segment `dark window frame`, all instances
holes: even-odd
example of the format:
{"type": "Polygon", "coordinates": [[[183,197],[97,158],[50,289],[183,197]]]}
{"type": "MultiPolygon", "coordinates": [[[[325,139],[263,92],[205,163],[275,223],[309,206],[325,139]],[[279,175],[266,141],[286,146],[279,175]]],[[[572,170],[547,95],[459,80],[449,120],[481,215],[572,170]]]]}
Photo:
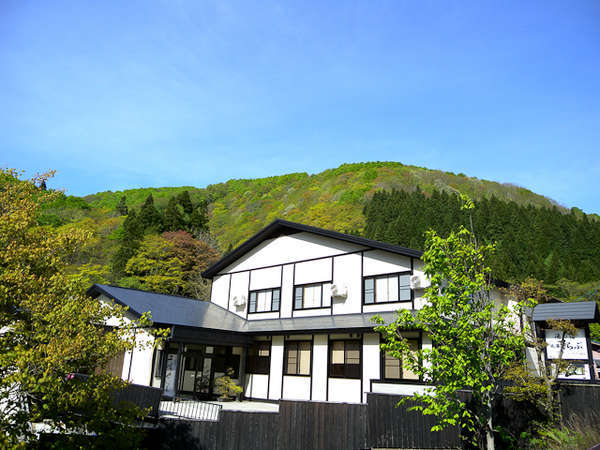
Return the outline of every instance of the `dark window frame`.
{"type": "MultiPolygon", "coordinates": [[[[387,383],[395,383],[393,382],[404,383],[411,382],[420,383],[424,381],[420,375],[418,379],[410,378],[405,378],[404,375],[403,360],[396,358],[399,362],[400,367],[400,378],[392,378],[386,377],[385,368],[385,362],[386,352],[380,349],[380,381],[383,381],[387,383]]],[[[421,351],[422,347],[423,337],[420,331],[417,337],[407,337],[404,339],[411,340],[417,340],[417,349],[421,351]]],[[[418,364],[422,365],[423,361],[420,359],[418,364]]]]}
{"type": "Polygon", "coordinates": [[[324,285],[333,283],[330,281],[325,281],[321,282],[300,284],[294,284],[293,289],[292,307],[293,311],[313,310],[318,309],[327,309],[332,307],[331,298],[328,306],[323,306],[324,294],[324,285]],[[319,306],[304,307],[305,296],[304,295],[304,288],[309,287],[313,287],[316,286],[320,286],[321,290],[320,302],[319,306]],[[297,307],[296,302],[297,298],[296,291],[298,288],[302,288],[302,307],[297,307]]]}
{"type": "Polygon", "coordinates": [[[284,351],[283,372],[283,376],[293,376],[312,377],[313,367],[313,340],[285,340],[284,343],[284,351]],[[309,352],[309,374],[302,373],[298,373],[300,368],[299,359],[296,355],[296,373],[289,373],[289,355],[290,347],[297,347],[294,349],[298,352],[300,350],[299,345],[303,343],[309,344],[308,350],[309,352]]]}
{"type": "Polygon", "coordinates": [[[272,350],[271,341],[255,341],[248,351],[246,359],[246,373],[250,374],[269,375],[270,371],[271,352],[272,350]],[[267,356],[260,356],[261,347],[268,349],[269,355],[267,356]],[[256,347],[257,354],[253,356],[252,352],[256,347]]]}
{"type": "Polygon", "coordinates": [[[407,271],[397,272],[367,276],[363,276],[361,288],[362,288],[362,305],[380,305],[384,304],[407,303],[414,302],[414,290],[410,286],[410,278],[413,274],[412,270],[407,271]],[[398,300],[386,301],[381,301],[377,302],[376,299],[377,295],[376,284],[377,279],[392,277],[396,276],[398,280],[398,300]],[[402,286],[400,282],[402,276],[409,276],[409,283],[408,285],[410,294],[410,298],[406,300],[400,300],[401,295],[400,294],[402,286]],[[373,281],[373,302],[366,302],[366,281],[372,279],[373,281]]]}
{"type": "Polygon", "coordinates": [[[328,378],[355,379],[362,379],[363,365],[363,354],[362,337],[360,338],[333,339],[328,341],[328,378]],[[343,374],[334,374],[334,365],[332,361],[333,344],[336,342],[344,342],[344,364],[334,364],[337,366],[343,366],[343,374]],[[346,344],[350,342],[358,343],[359,359],[359,364],[349,364],[347,361],[348,356],[347,355],[346,344]],[[357,369],[353,366],[358,366],[358,375],[351,373],[357,369]]]}
{"type": "Polygon", "coordinates": [[[233,347],[226,346],[228,347],[215,346],[215,351],[212,357],[213,372],[223,373],[227,374],[227,369],[232,368],[234,372],[231,378],[239,379],[239,374],[241,362],[241,355],[233,354],[233,347]],[[216,352],[217,348],[219,349],[224,348],[225,352],[216,352]],[[223,370],[220,370],[222,366],[223,370]],[[221,367],[221,363],[223,364],[221,367]]]}
{"type": "Polygon", "coordinates": [[[278,312],[281,310],[281,287],[273,287],[275,288],[270,288],[253,290],[249,290],[248,295],[248,314],[260,314],[278,312]],[[256,309],[258,305],[258,294],[264,292],[268,292],[271,291],[271,309],[263,311],[257,311],[256,309]],[[279,299],[277,305],[277,309],[273,309],[273,294],[277,290],[279,294],[279,299]],[[251,299],[252,294],[256,294],[256,301],[254,305],[255,310],[253,312],[251,309],[252,302],[251,299]]]}

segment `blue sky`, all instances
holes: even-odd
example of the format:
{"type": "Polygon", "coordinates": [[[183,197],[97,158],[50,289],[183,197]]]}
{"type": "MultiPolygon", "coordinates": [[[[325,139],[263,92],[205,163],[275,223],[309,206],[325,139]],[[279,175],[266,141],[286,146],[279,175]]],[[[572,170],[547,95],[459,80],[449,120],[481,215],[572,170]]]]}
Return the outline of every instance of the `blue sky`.
{"type": "Polygon", "coordinates": [[[600,3],[596,1],[466,2],[394,1],[335,2],[127,1],[0,1],[0,165],[24,169],[29,174],[55,168],[59,173],[50,185],[76,195],[135,187],[192,185],[200,187],[232,178],[252,178],[302,171],[313,173],[347,162],[390,160],[522,185],[570,207],[600,214],[600,3]]]}

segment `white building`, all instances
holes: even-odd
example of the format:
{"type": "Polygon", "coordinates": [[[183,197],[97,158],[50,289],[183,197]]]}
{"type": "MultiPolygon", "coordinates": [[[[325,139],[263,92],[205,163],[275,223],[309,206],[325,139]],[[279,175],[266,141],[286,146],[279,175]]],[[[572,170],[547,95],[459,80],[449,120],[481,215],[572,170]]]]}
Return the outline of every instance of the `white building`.
{"type": "MultiPolygon", "coordinates": [[[[171,328],[170,337],[161,349],[137,349],[116,361],[111,369],[130,382],[164,388],[165,397],[188,394],[204,398],[212,398],[215,379],[232,367],[237,384],[243,385],[245,398],[272,400],[285,399],[365,403],[367,392],[405,394],[424,389],[425,383],[401,365],[401,361],[381,353],[379,335],[373,331],[372,317],[377,313],[390,323],[399,309],[415,310],[422,306],[424,289],[428,282],[422,271],[421,252],[376,241],[281,220],[276,220],[204,272],[203,276],[213,280],[210,302],[97,284],[89,289],[90,294],[105,300],[112,299],[129,307],[132,317],[150,310],[156,326],[171,328]]],[[[417,331],[404,333],[415,348],[425,348],[432,345],[430,339],[417,331]]],[[[148,341],[148,334],[140,330],[140,340],[148,341]]],[[[505,301],[500,294],[497,301],[505,301]]]]}

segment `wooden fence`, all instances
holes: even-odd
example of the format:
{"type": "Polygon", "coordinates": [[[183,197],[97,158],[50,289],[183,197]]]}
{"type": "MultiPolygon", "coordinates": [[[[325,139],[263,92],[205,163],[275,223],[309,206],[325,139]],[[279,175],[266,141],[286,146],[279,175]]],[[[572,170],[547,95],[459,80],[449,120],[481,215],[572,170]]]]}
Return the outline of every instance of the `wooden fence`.
{"type": "Polygon", "coordinates": [[[458,433],[454,430],[437,433],[429,432],[433,420],[424,418],[420,413],[408,411],[408,406],[394,407],[401,397],[381,394],[368,394],[368,404],[354,404],[305,401],[281,401],[279,413],[222,411],[220,422],[199,421],[187,422],[190,426],[192,435],[198,439],[202,450],[238,449],[257,450],[279,449],[294,450],[364,449],[378,447],[429,448],[456,448],[459,444],[458,433]]]}
{"type": "MultiPolygon", "coordinates": [[[[190,425],[192,435],[198,439],[202,450],[238,449],[257,450],[283,449],[288,450],[317,450],[391,448],[431,449],[444,448],[457,448],[462,446],[458,428],[452,428],[439,432],[430,432],[436,419],[408,410],[410,404],[395,407],[401,396],[368,393],[367,404],[353,404],[304,401],[280,401],[279,413],[222,411],[219,422],[185,422],[190,425]]],[[[600,385],[567,385],[562,388],[563,414],[567,417],[573,413],[581,415],[596,410],[600,402],[600,385]]],[[[514,422],[515,408],[508,410],[514,422]]],[[[527,416],[527,412],[522,410],[522,415],[527,416]]]]}

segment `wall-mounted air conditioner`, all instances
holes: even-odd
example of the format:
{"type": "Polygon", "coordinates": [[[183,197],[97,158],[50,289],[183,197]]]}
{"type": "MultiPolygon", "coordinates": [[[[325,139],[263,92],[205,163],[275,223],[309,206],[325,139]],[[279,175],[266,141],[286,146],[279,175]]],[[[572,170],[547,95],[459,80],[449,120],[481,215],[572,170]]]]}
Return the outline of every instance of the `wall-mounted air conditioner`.
{"type": "Polygon", "coordinates": [[[411,289],[424,289],[430,286],[430,282],[429,278],[427,278],[425,274],[415,274],[411,276],[410,281],[410,285],[411,289]]]}
{"type": "Polygon", "coordinates": [[[348,287],[344,284],[335,283],[331,285],[331,297],[337,300],[343,300],[347,299],[348,295],[348,287]]]}
{"type": "Polygon", "coordinates": [[[245,307],[246,305],[246,297],[245,295],[242,295],[238,296],[234,296],[233,300],[233,304],[236,308],[240,309],[245,307]]]}

